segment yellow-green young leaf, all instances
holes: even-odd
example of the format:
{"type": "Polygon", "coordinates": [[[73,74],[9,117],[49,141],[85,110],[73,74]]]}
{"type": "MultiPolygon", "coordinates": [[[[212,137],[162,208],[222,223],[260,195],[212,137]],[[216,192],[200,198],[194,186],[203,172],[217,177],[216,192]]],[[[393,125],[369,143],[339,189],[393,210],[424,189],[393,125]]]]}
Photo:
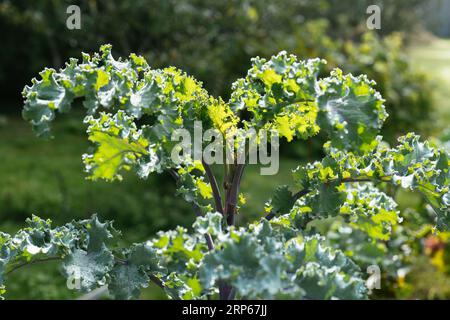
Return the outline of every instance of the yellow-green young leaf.
{"type": "Polygon", "coordinates": [[[95,86],[96,91],[97,91],[101,88],[109,83],[109,76],[104,70],[100,69],[97,72],[97,78],[95,86]]]}
{"type": "Polygon", "coordinates": [[[380,211],[369,218],[361,215],[358,216],[358,221],[354,223],[351,223],[351,225],[365,232],[370,238],[375,239],[379,239],[385,241],[390,239],[391,226],[397,225],[398,219],[398,213],[395,211],[388,211],[380,208],[380,211]]]}
{"type": "Polygon", "coordinates": [[[228,134],[234,134],[237,129],[238,118],[236,116],[232,111],[229,106],[220,99],[212,99],[211,97],[209,106],[207,108],[208,115],[211,120],[214,127],[218,130],[225,136],[228,134]]]}
{"type": "Polygon", "coordinates": [[[185,94],[190,98],[191,98],[194,92],[199,89],[197,84],[196,84],[195,80],[189,77],[186,77],[183,82],[185,94]]]}
{"type": "Polygon", "coordinates": [[[276,129],[277,129],[280,136],[281,137],[286,137],[287,141],[290,142],[293,138],[295,132],[292,128],[291,130],[289,118],[287,115],[283,115],[285,116],[277,117],[276,120],[276,129]]]}
{"type": "Polygon", "coordinates": [[[148,141],[143,138],[140,139],[136,142],[132,142],[127,138],[122,138],[100,131],[94,131],[89,135],[89,140],[97,144],[98,146],[92,157],[85,157],[85,163],[91,174],[90,178],[94,180],[99,179],[112,180],[115,178],[121,178],[118,174],[120,169],[129,169],[131,164],[135,163],[136,159],[141,156],[147,154],[148,141]]]}
{"type": "Polygon", "coordinates": [[[201,196],[206,199],[211,199],[212,197],[212,190],[211,185],[199,179],[196,182],[196,184],[199,190],[201,196]]]}
{"type": "Polygon", "coordinates": [[[245,205],[247,202],[247,200],[244,194],[242,193],[240,193],[238,197],[239,204],[241,205],[245,205]]]}
{"type": "Polygon", "coordinates": [[[275,70],[271,69],[266,69],[260,74],[260,78],[266,85],[270,87],[271,86],[275,83],[277,83],[281,81],[282,79],[281,75],[277,74],[275,70]]]}
{"type": "Polygon", "coordinates": [[[384,241],[388,241],[391,237],[391,230],[392,226],[397,224],[398,216],[396,212],[387,212],[386,210],[385,214],[377,214],[371,218],[361,215],[359,216],[357,221],[349,223],[351,226],[364,232],[372,239],[376,239],[384,241]],[[378,218],[375,217],[378,216],[378,218]]]}
{"type": "Polygon", "coordinates": [[[191,278],[193,279],[188,279],[186,282],[187,284],[191,289],[194,296],[199,296],[202,290],[202,287],[198,278],[191,278]]]}

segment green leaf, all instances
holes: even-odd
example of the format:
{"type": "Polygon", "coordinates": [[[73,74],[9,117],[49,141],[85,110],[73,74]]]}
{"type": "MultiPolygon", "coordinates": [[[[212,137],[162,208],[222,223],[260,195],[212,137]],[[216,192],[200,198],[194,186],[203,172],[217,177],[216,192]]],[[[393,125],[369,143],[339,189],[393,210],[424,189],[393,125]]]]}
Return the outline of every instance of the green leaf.
{"type": "Polygon", "coordinates": [[[22,113],[24,118],[29,121],[30,121],[39,136],[50,136],[48,124],[55,117],[54,110],[67,110],[72,102],[74,94],[70,92],[66,92],[66,89],[63,84],[57,81],[58,76],[54,69],[46,69],[40,73],[41,80],[33,79],[33,83],[32,87],[25,87],[23,94],[27,99],[22,113]]]}
{"type": "Polygon", "coordinates": [[[158,257],[155,249],[147,244],[134,244],[130,249],[126,250],[124,254],[126,259],[116,264],[111,272],[111,278],[108,284],[109,292],[117,299],[135,299],[139,298],[140,290],[147,287],[150,280],[149,275],[150,273],[155,274],[161,270],[158,257]]]}
{"type": "Polygon", "coordinates": [[[218,212],[211,213],[211,212],[204,216],[198,217],[193,225],[194,229],[201,235],[208,234],[215,236],[221,235],[223,231],[222,226],[223,221],[222,220],[222,214],[218,212]]]}
{"type": "Polygon", "coordinates": [[[366,289],[364,281],[362,281],[359,267],[341,252],[332,249],[324,245],[324,238],[317,236],[306,238],[302,242],[296,241],[290,242],[287,252],[287,259],[292,262],[295,266],[302,266],[297,270],[295,280],[299,286],[303,288],[306,298],[311,299],[329,299],[333,298],[346,299],[364,299],[366,296],[366,289]]]}
{"type": "Polygon", "coordinates": [[[75,280],[79,280],[81,290],[85,291],[89,291],[105,284],[107,279],[107,273],[112,269],[114,262],[114,258],[112,252],[106,247],[106,242],[114,236],[109,229],[113,229],[110,222],[101,223],[96,216],[94,215],[91,219],[80,222],[80,225],[86,229],[86,241],[85,248],[81,247],[74,250],[64,258],[63,269],[66,277],[71,277],[75,280]]]}
{"type": "Polygon", "coordinates": [[[111,270],[113,263],[113,257],[110,251],[105,247],[97,251],[89,252],[82,250],[76,250],[66,257],[63,264],[63,269],[67,278],[71,277],[72,279],[80,281],[80,289],[84,291],[90,291],[105,284],[106,284],[106,274],[111,270]]]}
{"type": "Polygon", "coordinates": [[[296,169],[294,176],[300,187],[310,191],[298,204],[297,208],[303,213],[306,208],[310,213],[302,217],[304,223],[313,219],[335,215],[339,212],[352,216],[354,225],[365,230],[375,238],[387,239],[392,226],[398,221],[394,201],[381,193],[375,188],[351,189],[348,183],[390,183],[396,186],[420,191],[436,213],[436,224],[440,230],[448,230],[450,223],[450,207],[444,199],[445,195],[450,189],[449,167],[448,156],[444,150],[440,150],[430,147],[427,142],[420,142],[419,136],[411,134],[399,138],[399,145],[395,148],[378,147],[372,151],[363,155],[342,151],[327,144],[327,157],[321,162],[316,162],[296,169]],[[347,194],[353,190],[357,192],[349,199],[347,194]],[[343,205],[346,197],[347,204],[343,205]]]}
{"type": "Polygon", "coordinates": [[[326,247],[323,243],[323,238],[317,237],[306,238],[299,244],[298,239],[299,231],[290,238],[286,238],[286,233],[278,233],[279,228],[273,229],[266,220],[258,224],[254,224],[248,229],[232,229],[223,240],[221,249],[206,254],[199,271],[200,279],[204,287],[208,288],[223,280],[235,287],[238,297],[251,299],[260,298],[264,299],[285,298],[297,299],[306,298],[329,299],[333,298],[354,299],[360,299],[365,298],[366,291],[364,282],[360,277],[359,268],[341,252],[326,247]]]}
{"type": "Polygon", "coordinates": [[[305,61],[298,61],[294,55],[289,55],[283,51],[268,60],[259,58],[252,59],[252,67],[245,78],[237,80],[233,85],[233,92],[229,104],[233,111],[246,110],[250,113],[252,119],[242,121],[247,128],[277,130],[281,137],[285,137],[289,141],[296,137],[305,139],[314,135],[318,132],[320,128],[316,125],[317,109],[315,86],[317,82],[317,77],[321,67],[325,62],[319,59],[313,59],[305,61]]]}
{"type": "Polygon", "coordinates": [[[289,186],[285,185],[277,187],[271,199],[266,206],[268,210],[269,208],[273,212],[281,215],[289,212],[294,204],[296,200],[289,189],[289,186]]]}
{"type": "Polygon", "coordinates": [[[319,84],[321,91],[318,98],[318,105],[320,110],[318,120],[319,126],[327,132],[331,139],[331,142],[334,147],[359,153],[364,153],[372,150],[376,147],[377,143],[376,137],[384,122],[387,117],[383,103],[384,101],[379,93],[372,88],[375,83],[367,79],[365,75],[357,77],[351,75],[343,75],[341,70],[335,69],[328,78],[321,80],[319,84]]]}
{"type": "Polygon", "coordinates": [[[88,130],[89,140],[97,145],[95,152],[91,155],[85,154],[83,158],[87,171],[90,173],[90,178],[96,180],[100,178],[106,180],[121,179],[119,172],[122,169],[130,169],[132,165],[138,165],[138,158],[148,155],[147,147],[149,146],[149,142],[144,138],[139,136],[140,134],[137,130],[131,118],[120,112],[113,116],[103,113],[99,119],[90,118],[86,120],[90,125],[88,130]]]}

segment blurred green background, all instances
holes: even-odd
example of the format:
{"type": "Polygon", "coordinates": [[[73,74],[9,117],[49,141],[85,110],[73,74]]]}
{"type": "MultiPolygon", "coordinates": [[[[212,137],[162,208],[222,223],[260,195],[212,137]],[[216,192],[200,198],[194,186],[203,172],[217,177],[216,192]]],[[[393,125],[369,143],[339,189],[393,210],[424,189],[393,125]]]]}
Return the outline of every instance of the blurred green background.
{"type": "MultiPolygon", "coordinates": [[[[225,99],[229,96],[232,82],[244,75],[253,56],[268,57],[284,49],[302,58],[321,57],[328,61],[326,73],[336,66],[354,74],[366,74],[377,82],[376,86],[386,100],[386,106],[390,115],[383,131],[386,140],[393,144],[399,135],[413,131],[432,137],[438,145],[450,138],[450,86],[450,49],[449,0],[397,0],[393,1],[339,0],[214,0],[131,0],[127,1],[95,0],[70,1],[60,0],[0,0],[0,28],[1,32],[0,73],[1,100],[0,117],[0,231],[15,232],[32,213],[60,224],[97,213],[104,219],[112,219],[123,234],[123,242],[143,241],[159,230],[166,230],[178,225],[189,226],[194,216],[187,204],[173,196],[176,187],[167,175],[153,175],[146,181],[127,174],[122,182],[111,183],[86,181],[80,157],[88,148],[81,110],[60,118],[55,125],[55,138],[49,141],[37,139],[28,124],[21,119],[22,89],[45,67],[59,68],[71,57],[80,57],[81,52],[95,52],[103,43],[112,43],[115,56],[127,56],[132,52],[143,55],[152,67],[177,66],[198,78],[210,92],[225,99]],[[366,7],[375,3],[381,7],[381,29],[370,31],[366,25],[366,7]],[[81,30],[70,30],[66,27],[67,7],[76,3],[81,9],[81,30]]],[[[413,269],[406,277],[381,294],[380,298],[450,298],[450,272],[448,262],[450,239],[425,234],[417,240],[413,269]],[[437,247],[430,247],[430,239],[437,241],[437,247]]],[[[312,141],[283,145],[279,174],[273,177],[260,176],[258,167],[249,166],[242,183],[242,191],[248,199],[239,216],[240,223],[262,216],[264,205],[277,185],[291,183],[290,171],[301,163],[320,158],[323,140],[320,136],[312,141]]],[[[7,298],[31,299],[77,298],[80,293],[68,291],[56,265],[26,267],[9,277],[7,298]]],[[[402,210],[425,216],[426,207],[415,194],[394,193],[402,210]]],[[[141,298],[164,298],[158,288],[150,287],[141,298]]],[[[410,228],[419,228],[430,221],[417,218],[417,225],[410,228]]]]}

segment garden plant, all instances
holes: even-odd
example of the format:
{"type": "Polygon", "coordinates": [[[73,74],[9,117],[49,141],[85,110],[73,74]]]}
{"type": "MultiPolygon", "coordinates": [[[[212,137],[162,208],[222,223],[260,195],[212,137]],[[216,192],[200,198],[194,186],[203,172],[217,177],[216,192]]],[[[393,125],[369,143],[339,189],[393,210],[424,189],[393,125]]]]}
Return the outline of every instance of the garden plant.
{"type": "MultiPolygon", "coordinates": [[[[58,113],[66,113],[79,99],[87,111],[84,121],[92,147],[82,158],[89,179],[121,180],[124,171],[133,171],[144,180],[151,174],[167,172],[177,185],[177,194],[192,205],[193,228],[180,227],[170,231],[162,231],[148,241],[121,248],[117,242],[121,235],[110,222],[101,220],[101,212],[88,219],[57,227],[35,215],[27,221],[28,226],[13,234],[0,233],[0,294],[5,290],[9,274],[28,264],[59,259],[68,285],[85,292],[107,285],[110,296],[117,299],[139,299],[141,289],[152,282],[161,287],[170,299],[368,299],[371,293],[364,268],[379,261],[371,258],[366,249],[371,246],[379,249],[395,238],[400,239],[402,220],[408,220],[408,214],[399,212],[396,203],[384,190],[388,188],[401,188],[417,191],[427,202],[435,220],[434,234],[448,230],[450,219],[450,156],[447,151],[434,146],[413,133],[400,137],[396,146],[390,147],[378,133],[387,117],[383,98],[374,88],[375,83],[364,75],[354,76],[335,69],[323,77],[325,61],[320,59],[300,60],[284,51],[268,59],[254,58],[246,76],[233,83],[229,101],[209,95],[200,82],[175,68],[152,69],[143,57],[132,54],[126,59],[113,59],[110,45],[103,45],[98,53],[82,55],[82,60],[72,59],[60,70],[46,69],[24,89],[23,118],[30,122],[39,137],[51,137],[51,123],[58,113]],[[181,151],[179,141],[173,140],[173,134],[183,128],[194,137],[197,123],[217,133],[213,142],[224,140],[226,145],[204,142],[202,149],[218,146],[211,153],[224,159],[229,141],[238,149],[249,130],[274,132],[287,141],[313,139],[321,130],[329,138],[323,147],[325,156],[320,162],[302,163],[293,172],[292,182],[278,187],[266,204],[262,218],[247,225],[240,225],[240,216],[245,215],[245,197],[238,191],[248,164],[239,162],[237,150],[231,156],[231,162],[211,165],[206,159],[181,151]],[[337,218],[342,224],[333,237],[320,231],[320,223],[337,218]],[[180,155],[174,162],[174,152],[180,155]]],[[[275,151],[278,141],[257,135],[255,141],[258,146],[268,142],[275,151]]],[[[408,251],[397,241],[400,251],[408,251]]],[[[380,264],[382,271],[389,266],[380,264]]]]}

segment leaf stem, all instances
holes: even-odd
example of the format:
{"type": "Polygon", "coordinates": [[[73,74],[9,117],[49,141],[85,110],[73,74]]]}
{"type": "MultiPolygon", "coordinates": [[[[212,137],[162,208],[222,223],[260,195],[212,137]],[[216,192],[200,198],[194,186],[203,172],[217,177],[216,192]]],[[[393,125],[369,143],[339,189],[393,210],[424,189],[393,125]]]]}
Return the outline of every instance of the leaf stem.
{"type": "Polygon", "coordinates": [[[236,208],[237,204],[237,197],[241,180],[245,166],[244,164],[237,164],[233,173],[231,180],[231,185],[228,191],[226,201],[226,211],[227,223],[229,226],[234,225],[235,221],[236,208]]]}
{"type": "Polygon", "coordinates": [[[224,214],[222,202],[222,199],[220,191],[218,187],[217,181],[212,171],[210,166],[202,160],[202,163],[209,181],[211,186],[214,198],[216,210],[222,214],[223,215],[224,214]]]}
{"type": "Polygon", "coordinates": [[[28,262],[24,262],[14,267],[5,273],[5,275],[9,275],[10,273],[14,272],[19,269],[25,266],[39,263],[51,261],[61,260],[63,258],[59,257],[49,257],[47,258],[38,259],[28,262]]]}

